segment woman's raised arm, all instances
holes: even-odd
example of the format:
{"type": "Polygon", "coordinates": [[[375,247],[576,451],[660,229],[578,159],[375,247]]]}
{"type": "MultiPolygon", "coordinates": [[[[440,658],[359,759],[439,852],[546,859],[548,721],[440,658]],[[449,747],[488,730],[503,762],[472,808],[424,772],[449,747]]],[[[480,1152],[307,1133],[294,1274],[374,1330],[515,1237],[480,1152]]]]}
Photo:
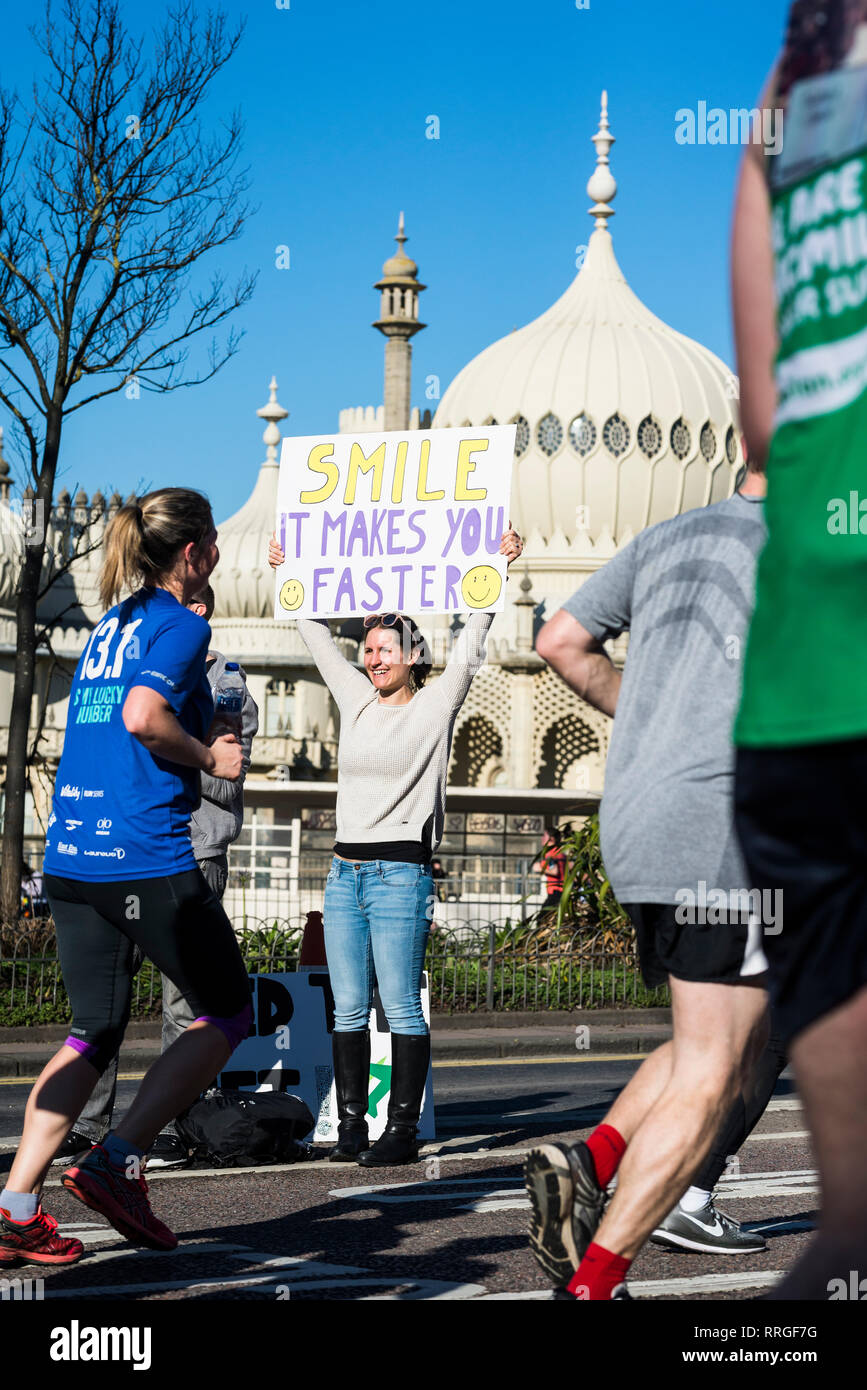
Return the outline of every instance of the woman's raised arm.
{"type": "MultiPolygon", "coordinates": [[[[335,644],[328,622],[324,619],[296,619],[298,630],[330,692],[339,706],[344,698],[352,698],[352,693],[369,695],[372,689],[370,681],[362,672],[344,657],[335,644]]],[[[272,533],[268,549],[268,563],[273,570],[283,563],[284,553],[277,540],[276,533],[272,533]]]]}

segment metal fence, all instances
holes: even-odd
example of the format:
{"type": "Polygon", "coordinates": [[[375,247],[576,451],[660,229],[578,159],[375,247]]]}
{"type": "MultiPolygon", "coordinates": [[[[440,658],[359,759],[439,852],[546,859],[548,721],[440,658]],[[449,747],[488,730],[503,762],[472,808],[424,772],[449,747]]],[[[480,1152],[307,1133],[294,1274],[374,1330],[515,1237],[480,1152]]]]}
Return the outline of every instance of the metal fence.
{"type": "MultiPolygon", "coordinates": [[[[453,931],[487,928],[491,922],[513,925],[526,922],[537,915],[547,896],[544,883],[531,858],[497,857],[479,855],[444,855],[442,861],[447,876],[437,883],[436,924],[453,931]]],[[[313,910],[322,911],[326,876],[332,860],[330,853],[306,853],[296,863],[261,862],[248,867],[233,854],[223,904],[237,931],[278,927],[300,919],[313,910]]]]}
{"type": "MultiPolygon", "coordinates": [[[[433,1011],[451,1013],[563,1010],[614,1007],[661,1006],[669,1002],[667,989],[647,990],[642,982],[632,939],[616,940],[593,930],[541,924],[515,925],[508,919],[492,920],[483,925],[467,919],[446,924],[434,921],[426,959],[433,1011]]],[[[0,933],[0,1025],[63,1021],[69,1013],[50,921],[0,933]]],[[[249,974],[295,971],[298,966],[304,920],[251,924],[238,937],[249,974]]],[[[134,979],[132,1017],[155,1016],[161,1002],[161,980],[158,972],[147,960],[134,979]]]]}

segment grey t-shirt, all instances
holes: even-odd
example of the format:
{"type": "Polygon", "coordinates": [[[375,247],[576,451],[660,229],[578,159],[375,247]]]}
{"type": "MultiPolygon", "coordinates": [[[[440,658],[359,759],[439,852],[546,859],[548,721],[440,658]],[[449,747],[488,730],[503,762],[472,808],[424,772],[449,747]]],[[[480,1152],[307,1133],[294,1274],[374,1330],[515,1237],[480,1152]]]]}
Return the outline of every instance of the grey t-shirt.
{"type": "Polygon", "coordinates": [[[601,642],[630,630],[630,642],[614,720],[600,815],[601,846],[606,871],[620,902],[677,903],[679,890],[747,889],[749,885],[733,826],[734,753],[731,730],[740,694],[741,664],[753,604],[756,562],[766,534],[761,499],[736,495],[720,503],[697,509],[647,529],[591,576],[563,607],[601,642]]]}

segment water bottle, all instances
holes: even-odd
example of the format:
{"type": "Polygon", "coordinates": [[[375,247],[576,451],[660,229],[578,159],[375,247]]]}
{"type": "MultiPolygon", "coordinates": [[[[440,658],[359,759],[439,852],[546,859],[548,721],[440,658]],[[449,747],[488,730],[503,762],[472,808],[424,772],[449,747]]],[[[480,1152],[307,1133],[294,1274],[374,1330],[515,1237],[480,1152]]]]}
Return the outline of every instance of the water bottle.
{"type": "Polygon", "coordinates": [[[227,662],[214,691],[216,735],[230,733],[241,739],[241,717],[245,691],[245,687],[238,662],[227,662]]]}

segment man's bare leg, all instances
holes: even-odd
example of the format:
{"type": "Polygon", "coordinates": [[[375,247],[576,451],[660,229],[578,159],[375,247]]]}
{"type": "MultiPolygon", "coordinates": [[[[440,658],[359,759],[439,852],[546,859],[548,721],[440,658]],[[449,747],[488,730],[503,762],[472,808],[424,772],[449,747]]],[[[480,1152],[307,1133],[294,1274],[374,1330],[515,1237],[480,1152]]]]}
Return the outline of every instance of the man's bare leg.
{"type": "Polygon", "coordinates": [[[616,1255],[633,1260],[649,1236],[683,1194],[704,1159],[722,1121],[752,1065],[756,1043],[766,1027],[767,994],[758,986],[691,983],[671,978],[674,1031],[670,1075],[655,1104],[634,1132],[618,1170],[618,1187],[594,1238],[595,1244],[616,1255]]]}
{"type": "Polygon", "coordinates": [[[819,1232],[805,1254],[770,1296],[776,1300],[827,1300],[834,1290],[830,1280],[843,1279],[848,1291],[850,1271],[856,1271],[859,1281],[867,1277],[867,1181],[864,1164],[867,1140],[867,988],[801,1033],[792,1046],[792,1061],[812,1140],[821,1180],[822,1214],[819,1232]]]}
{"type": "Polygon", "coordinates": [[[655,1049],[645,1060],[613,1103],[603,1122],[615,1129],[628,1143],[652,1108],[656,1104],[670,1080],[673,1061],[673,1043],[669,1041],[655,1049]]]}

